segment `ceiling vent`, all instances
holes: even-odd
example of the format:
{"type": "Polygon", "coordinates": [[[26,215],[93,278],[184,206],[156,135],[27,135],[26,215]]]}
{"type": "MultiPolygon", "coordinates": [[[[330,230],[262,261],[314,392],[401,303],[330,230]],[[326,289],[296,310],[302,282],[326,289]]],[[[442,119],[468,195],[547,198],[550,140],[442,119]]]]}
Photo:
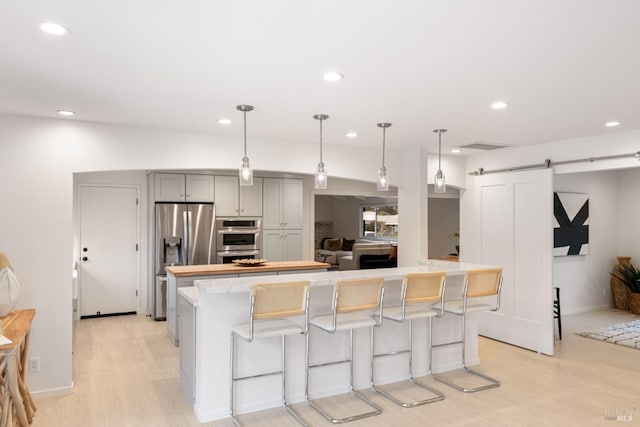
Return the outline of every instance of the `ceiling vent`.
{"type": "Polygon", "coordinates": [[[475,143],[464,146],[459,147],[462,148],[466,149],[485,150],[492,150],[501,148],[505,148],[507,146],[501,145],[492,144],[484,143],[475,143]]]}

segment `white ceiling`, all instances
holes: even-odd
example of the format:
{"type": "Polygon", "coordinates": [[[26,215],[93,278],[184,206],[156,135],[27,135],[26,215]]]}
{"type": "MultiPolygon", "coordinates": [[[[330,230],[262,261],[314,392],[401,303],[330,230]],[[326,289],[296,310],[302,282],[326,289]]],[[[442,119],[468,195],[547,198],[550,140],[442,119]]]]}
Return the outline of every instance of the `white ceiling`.
{"type": "Polygon", "coordinates": [[[437,151],[435,128],[449,128],[442,141],[445,148],[477,142],[511,145],[535,144],[603,133],[640,129],[640,0],[408,0],[404,1],[326,0],[254,0],[232,1],[198,0],[5,0],[0,3],[0,112],[55,118],[57,109],[70,109],[78,113],[70,119],[221,133],[242,139],[242,114],[235,109],[236,104],[253,104],[256,109],[248,114],[248,137],[318,144],[318,124],[311,115],[324,112],[332,117],[323,125],[326,144],[380,145],[381,132],[375,123],[385,121],[394,123],[387,133],[387,147],[391,150],[418,143],[437,151]],[[38,27],[42,21],[55,21],[71,28],[71,34],[62,38],[43,34],[38,27]],[[330,69],[345,74],[344,81],[325,83],[321,76],[330,69]],[[496,112],[488,106],[498,98],[511,103],[508,109],[496,112]],[[615,119],[623,123],[618,128],[604,128],[604,122],[615,119]],[[223,116],[235,121],[225,128],[216,122],[223,116]],[[361,135],[350,141],[343,134],[352,129],[361,135]]]}

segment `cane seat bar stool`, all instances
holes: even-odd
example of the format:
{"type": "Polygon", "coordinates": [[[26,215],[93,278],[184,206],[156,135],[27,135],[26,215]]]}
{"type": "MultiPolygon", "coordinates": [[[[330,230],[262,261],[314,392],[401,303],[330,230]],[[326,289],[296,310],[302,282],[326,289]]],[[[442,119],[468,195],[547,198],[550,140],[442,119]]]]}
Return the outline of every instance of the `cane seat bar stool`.
{"type": "Polygon", "coordinates": [[[486,380],[485,384],[474,387],[467,387],[448,378],[442,374],[434,374],[435,379],[466,393],[470,393],[500,386],[500,381],[471,369],[466,366],[466,314],[470,312],[491,311],[498,311],[500,307],[500,299],[502,284],[502,268],[485,268],[467,270],[464,279],[464,285],[462,299],[444,301],[444,311],[461,317],[462,328],[462,336],[461,340],[437,344],[432,348],[458,344],[462,345],[462,367],[466,373],[486,380]],[[487,303],[487,298],[494,301],[493,305],[487,303]]]}
{"type": "Polygon", "coordinates": [[[338,331],[349,331],[349,359],[314,364],[310,364],[310,339],[311,331],[306,337],[306,362],[305,395],[308,404],[330,422],[337,424],[353,421],[381,414],[382,409],[354,389],[353,334],[354,329],[369,328],[370,352],[369,368],[371,373],[373,358],[373,328],[382,324],[383,311],[382,306],[384,294],[384,279],[380,277],[343,280],[337,281],[334,286],[332,298],[331,313],[312,317],[309,321],[310,325],[325,333],[333,334],[338,331]],[[349,363],[349,393],[357,398],[368,406],[370,410],[340,418],[335,417],[320,407],[319,402],[309,399],[309,377],[310,369],[343,363],[349,363]],[[377,318],[370,316],[375,310],[378,314],[377,318]]]}
{"type": "Polygon", "coordinates": [[[307,334],[309,318],[308,314],[309,292],[309,281],[295,281],[278,283],[258,284],[251,287],[250,294],[250,309],[249,322],[237,325],[232,328],[230,347],[231,351],[230,414],[234,425],[241,426],[235,414],[235,384],[239,381],[274,375],[282,375],[282,403],[287,412],[301,425],[306,426],[306,424],[287,403],[286,396],[286,335],[307,334]],[[257,338],[266,338],[281,337],[281,370],[236,378],[235,358],[236,354],[236,336],[250,343],[257,338]],[[303,315],[304,319],[303,325],[289,318],[303,315]]]}
{"type": "Polygon", "coordinates": [[[444,298],[446,283],[446,272],[424,272],[420,273],[409,273],[404,277],[401,289],[401,306],[385,307],[383,318],[400,323],[408,323],[409,345],[406,349],[384,353],[374,354],[374,362],[373,375],[371,380],[373,389],[396,404],[406,408],[413,407],[445,399],[443,393],[413,378],[413,320],[418,319],[428,319],[428,344],[427,353],[429,357],[428,375],[431,375],[432,317],[443,317],[444,298]],[[387,391],[381,386],[375,386],[375,358],[390,356],[408,353],[408,360],[409,382],[429,391],[429,397],[424,399],[406,402],[387,391]],[[432,305],[440,301],[440,310],[435,310],[432,305]]]}

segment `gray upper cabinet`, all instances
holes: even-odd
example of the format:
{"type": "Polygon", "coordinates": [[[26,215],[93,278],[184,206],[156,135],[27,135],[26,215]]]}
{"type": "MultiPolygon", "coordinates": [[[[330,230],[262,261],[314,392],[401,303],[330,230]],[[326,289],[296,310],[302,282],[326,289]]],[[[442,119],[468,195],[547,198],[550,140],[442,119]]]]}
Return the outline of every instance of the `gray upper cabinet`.
{"type": "Polygon", "coordinates": [[[155,174],[155,201],[160,202],[214,202],[214,181],[213,176],[207,175],[161,174],[163,173],[155,174]]]}
{"type": "Polygon", "coordinates": [[[262,184],[262,178],[254,177],[254,182],[252,186],[239,186],[239,180],[237,176],[215,176],[215,192],[216,216],[243,216],[258,217],[262,216],[262,199],[263,193],[262,184]]]}
{"type": "Polygon", "coordinates": [[[303,185],[302,180],[298,179],[264,178],[263,183],[263,229],[299,229],[303,228],[303,185]]]}

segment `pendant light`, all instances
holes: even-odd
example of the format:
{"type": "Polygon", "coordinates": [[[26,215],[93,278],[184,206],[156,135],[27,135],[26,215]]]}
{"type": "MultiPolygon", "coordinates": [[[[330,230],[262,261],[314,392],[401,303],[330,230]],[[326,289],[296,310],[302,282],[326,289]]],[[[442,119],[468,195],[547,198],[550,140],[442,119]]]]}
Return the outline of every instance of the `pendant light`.
{"type": "Polygon", "coordinates": [[[382,128],[383,132],[382,147],[382,165],[378,171],[377,186],[377,191],[389,191],[389,183],[385,163],[385,155],[386,133],[386,129],[392,125],[391,123],[378,123],[377,126],[382,128]]]}
{"type": "Polygon", "coordinates": [[[432,132],[438,133],[439,146],[438,155],[438,169],[436,174],[434,178],[434,193],[445,193],[446,189],[445,176],[441,169],[441,137],[442,133],[446,132],[448,129],[436,129],[432,132]]]}
{"type": "Polygon", "coordinates": [[[243,112],[244,126],[244,153],[239,170],[239,186],[253,186],[253,175],[247,155],[246,136],[246,112],[251,111],[255,108],[250,105],[237,105],[236,109],[243,112]]]}
{"type": "Polygon", "coordinates": [[[330,117],[325,114],[317,114],[313,116],[314,119],[319,120],[320,124],[320,162],[318,163],[315,175],[315,189],[327,189],[327,172],[323,160],[322,153],[323,155],[322,146],[322,127],[323,121],[328,119],[330,117]]]}

